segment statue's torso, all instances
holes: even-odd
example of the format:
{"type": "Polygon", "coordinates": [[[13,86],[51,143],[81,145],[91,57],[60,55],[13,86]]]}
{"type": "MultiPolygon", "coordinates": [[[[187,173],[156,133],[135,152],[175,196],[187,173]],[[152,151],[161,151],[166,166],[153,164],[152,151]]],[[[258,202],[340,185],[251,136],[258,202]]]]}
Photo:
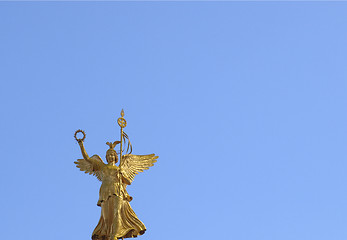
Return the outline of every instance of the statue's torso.
{"type": "Polygon", "coordinates": [[[119,193],[121,185],[119,181],[120,181],[118,175],[119,168],[116,166],[109,165],[105,165],[103,169],[102,170],[103,175],[102,180],[102,184],[100,188],[98,206],[101,201],[107,200],[109,196],[114,196],[112,195],[121,196],[121,194],[119,193]]]}

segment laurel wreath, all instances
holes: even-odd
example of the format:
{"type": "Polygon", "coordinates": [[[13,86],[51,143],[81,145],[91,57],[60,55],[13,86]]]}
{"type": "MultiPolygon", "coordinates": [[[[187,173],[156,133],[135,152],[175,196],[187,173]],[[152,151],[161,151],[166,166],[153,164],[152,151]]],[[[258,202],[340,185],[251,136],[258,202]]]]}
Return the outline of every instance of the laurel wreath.
{"type": "Polygon", "coordinates": [[[74,135],[74,137],[78,142],[81,141],[83,142],[85,140],[86,136],[85,132],[82,130],[80,129],[76,131],[74,135]],[[83,137],[81,138],[77,138],[77,134],[80,133],[84,134],[83,135],[83,137]]]}

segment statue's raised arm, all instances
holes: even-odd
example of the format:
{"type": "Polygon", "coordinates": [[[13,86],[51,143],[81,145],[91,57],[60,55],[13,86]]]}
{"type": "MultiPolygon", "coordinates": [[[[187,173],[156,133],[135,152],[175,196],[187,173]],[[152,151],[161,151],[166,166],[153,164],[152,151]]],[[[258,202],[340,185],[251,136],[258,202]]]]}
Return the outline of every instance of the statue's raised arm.
{"type": "Polygon", "coordinates": [[[78,159],[78,160],[74,162],[78,168],[82,171],[91,175],[91,174],[97,177],[98,180],[102,181],[103,177],[102,170],[105,164],[102,160],[99,155],[94,155],[91,157],[89,157],[84,147],[83,141],[85,138],[85,133],[81,130],[77,130],[75,134],[75,137],[81,149],[82,155],[83,155],[83,159],[78,159]],[[83,133],[83,138],[78,139],[77,137],[76,137],[79,132],[83,133]]]}

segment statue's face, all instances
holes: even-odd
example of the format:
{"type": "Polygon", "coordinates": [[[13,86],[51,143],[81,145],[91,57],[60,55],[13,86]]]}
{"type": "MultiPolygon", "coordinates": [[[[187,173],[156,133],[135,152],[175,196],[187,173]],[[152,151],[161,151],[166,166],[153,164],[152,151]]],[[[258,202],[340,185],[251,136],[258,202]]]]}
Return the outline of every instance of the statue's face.
{"type": "Polygon", "coordinates": [[[117,160],[117,156],[115,152],[109,152],[108,154],[107,152],[106,159],[108,163],[110,163],[114,162],[117,163],[118,159],[117,160]]]}

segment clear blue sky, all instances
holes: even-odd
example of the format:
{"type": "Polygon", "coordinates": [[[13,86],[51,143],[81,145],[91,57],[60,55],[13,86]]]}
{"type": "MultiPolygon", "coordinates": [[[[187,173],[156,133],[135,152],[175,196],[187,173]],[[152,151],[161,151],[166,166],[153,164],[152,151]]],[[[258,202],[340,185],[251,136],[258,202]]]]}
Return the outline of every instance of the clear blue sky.
{"type": "Polygon", "coordinates": [[[85,145],[89,155],[98,154],[103,158],[108,147],[104,142],[118,139],[119,129],[115,121],[123,107],[128,124],[126,131],[132,141],[135,154],[157,153],[160,157],[156,165],[138,176],[128,190],[133,197],[132,208],[149,229],[140,239],[157,240],[195,239],[277,240],[347,240],[347,164],[346,160],[347,112],[347,2],[341,2],[99,2],[1,2],[0,7],[0,28],[1,172],[1,239],[88,240],[100,217],[100,208],[96,206],[100,183],[93,177],[80,172],[72,162],[82,156],[73,137],[75,129],[84,129],[87,134],[85,145]]]}

